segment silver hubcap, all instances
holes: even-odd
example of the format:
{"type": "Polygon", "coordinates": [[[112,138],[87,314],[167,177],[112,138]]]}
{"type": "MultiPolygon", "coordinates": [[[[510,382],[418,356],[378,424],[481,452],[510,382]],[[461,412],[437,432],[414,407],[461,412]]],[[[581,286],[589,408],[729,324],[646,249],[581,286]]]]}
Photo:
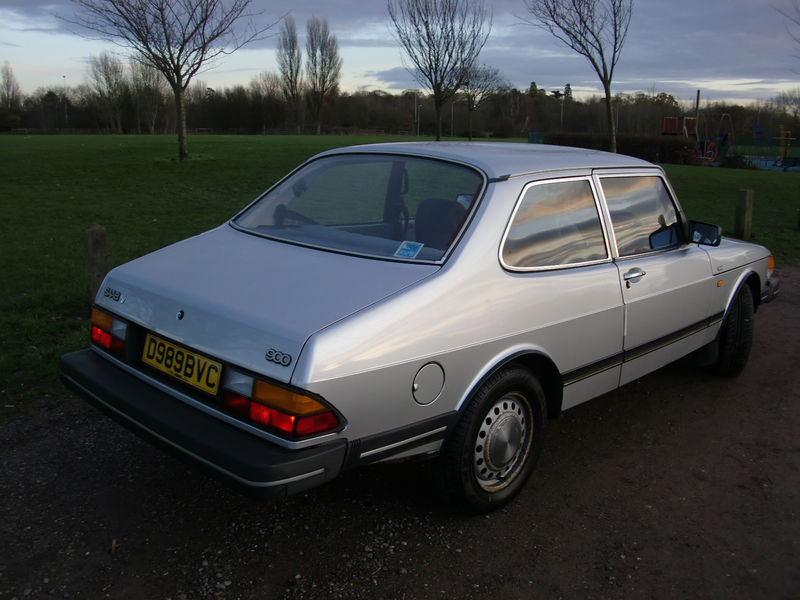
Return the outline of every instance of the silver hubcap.
{"type": "Polygon", "coordinates": [[[485,415],[474,443],[473,469],[478,483],[483,490],[495,492],[505,487],[515,478],[525,461],[531,445],[531,426],[529,414],[526,408],[526,404],[516,392],[506,396],[495,403],[485,415]]]}

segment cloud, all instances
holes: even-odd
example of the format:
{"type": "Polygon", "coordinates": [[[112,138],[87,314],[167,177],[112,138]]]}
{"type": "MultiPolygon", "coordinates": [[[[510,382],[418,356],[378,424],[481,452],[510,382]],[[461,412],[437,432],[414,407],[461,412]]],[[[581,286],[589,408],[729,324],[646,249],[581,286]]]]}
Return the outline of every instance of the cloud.
{"type": "Polygon", "coordinates": [[[372,78],[390,90],[398,90],[417,89],[421,87],[419,83],[407,69],[403,67],[394,67],[389,69],[370,71],[364,71],[363,76],[367,78],[372,78]]]}
{"type": "MultiPolygon", "coordinates": [[[[640,0],[635,3],[629,34],[614,76],[613,89],[615,93],[657,90],[671,94],[680,100],[693,100],[697,89],[702,87],[705,98],[769,99],[792,84],[798,87],[796,45],[786,31],[783,17],[767,3],[750,0],[719,0],[715,2],[691,0],[640,0]]],[[[261,24],[268,24],[288,13],[294,16],[303,48],[306,21],[312,16],[326,18],[339,44],[344,61],[342,78],[353,89],[377,86],[396,91],[420,86],[402,64],[401,53],[389,27],[385,0],[328,0],[254,0],[251,6],[261,24]]],[[[540,28],[522,22],[528,16],[521,0],[487,0],[493,11],[493,29],[479,61],[497,68],[517,88],[526,89],[532,80],[545,89],[561,89],[569,82],[577,96],[601,94],[600,81],[588,61],[540,28]]],[[[24,89],[36,88],[64,72],[75,82],[83,65],[71,57],[96,53],[98,48],[114,46],[92,44],[69,30],[71,26],[55,15],[74,16],[74,5],[67,0],[0,0],[0,45],[11,64],[24,89]]],[[[248,81],[233,81],[233,76],[251,71],[277,70],[274,57],[276,38],[268,37],[220,61],[219,68],[206,73],[210,84],[220,87],[248,81]]],[[[278,34],[279,24],[270,33],[278,34]]]]}

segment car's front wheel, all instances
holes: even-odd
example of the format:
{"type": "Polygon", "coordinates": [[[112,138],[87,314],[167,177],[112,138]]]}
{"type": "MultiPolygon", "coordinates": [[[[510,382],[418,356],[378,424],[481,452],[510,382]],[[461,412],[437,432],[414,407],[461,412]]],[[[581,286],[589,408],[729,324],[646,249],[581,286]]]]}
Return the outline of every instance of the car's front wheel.
{"type": "Polygon", "coordinates": [[[531,474],[540,453],[546,416],[546,402],[542,387],[534,375],[521,367],[507,367],[492,375],[471,397],[451,435],[446,442],[438,461],[437,482],[440,491],[446,500],[470,511],[483,513],[497,509],[517,495],[531,474]]]}
{"type": "Polygon", "coordinates": [[[719,354],[714,368],[717,373],[724,376],[731,376],[738,375],[744,368],[749,358],[754,332],[754,302],[752,293],[749,286],[745,284],[741,287],[732,301],[721,327],[719,338],[719,354]]]}

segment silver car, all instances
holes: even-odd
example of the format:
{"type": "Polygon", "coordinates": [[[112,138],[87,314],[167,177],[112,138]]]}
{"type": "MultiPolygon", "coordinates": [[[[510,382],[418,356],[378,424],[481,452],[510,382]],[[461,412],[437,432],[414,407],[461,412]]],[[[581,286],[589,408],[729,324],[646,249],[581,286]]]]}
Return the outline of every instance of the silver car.
{"type": "Polygon", "coordinates": [[[767,248],[722,237],[717,226],[687,220],[663,171],[653,164],[621,155],[540,145],[492,143],[402,143],[350,147],[324,152],[306,161],[224,225],[113,269],[102,284],[91,313],[91,348],[62,356],[61,371],[64,382],[128,427],[265,497],[278,497],[315,487],[360,464],[431,457],[439,491],[451,505],[482,513],[496,508],[514,498],[531,474],[540,451],[547,419],[691,353],[722,375],[736,374],[745,366],[753,337],[753,311],[778,293],[767,248]]]}

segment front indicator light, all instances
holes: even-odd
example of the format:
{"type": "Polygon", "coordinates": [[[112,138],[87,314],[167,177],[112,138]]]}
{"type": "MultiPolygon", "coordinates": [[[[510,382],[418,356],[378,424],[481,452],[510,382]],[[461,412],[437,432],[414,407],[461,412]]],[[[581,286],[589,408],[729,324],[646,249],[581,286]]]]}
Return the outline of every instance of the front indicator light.
{"type": "Polygon", "coordinates": [[[775,261],[773,255],[769,255],[767,270],[767,279],[771,278],[773,274],[775,266],[775,261]]]}

